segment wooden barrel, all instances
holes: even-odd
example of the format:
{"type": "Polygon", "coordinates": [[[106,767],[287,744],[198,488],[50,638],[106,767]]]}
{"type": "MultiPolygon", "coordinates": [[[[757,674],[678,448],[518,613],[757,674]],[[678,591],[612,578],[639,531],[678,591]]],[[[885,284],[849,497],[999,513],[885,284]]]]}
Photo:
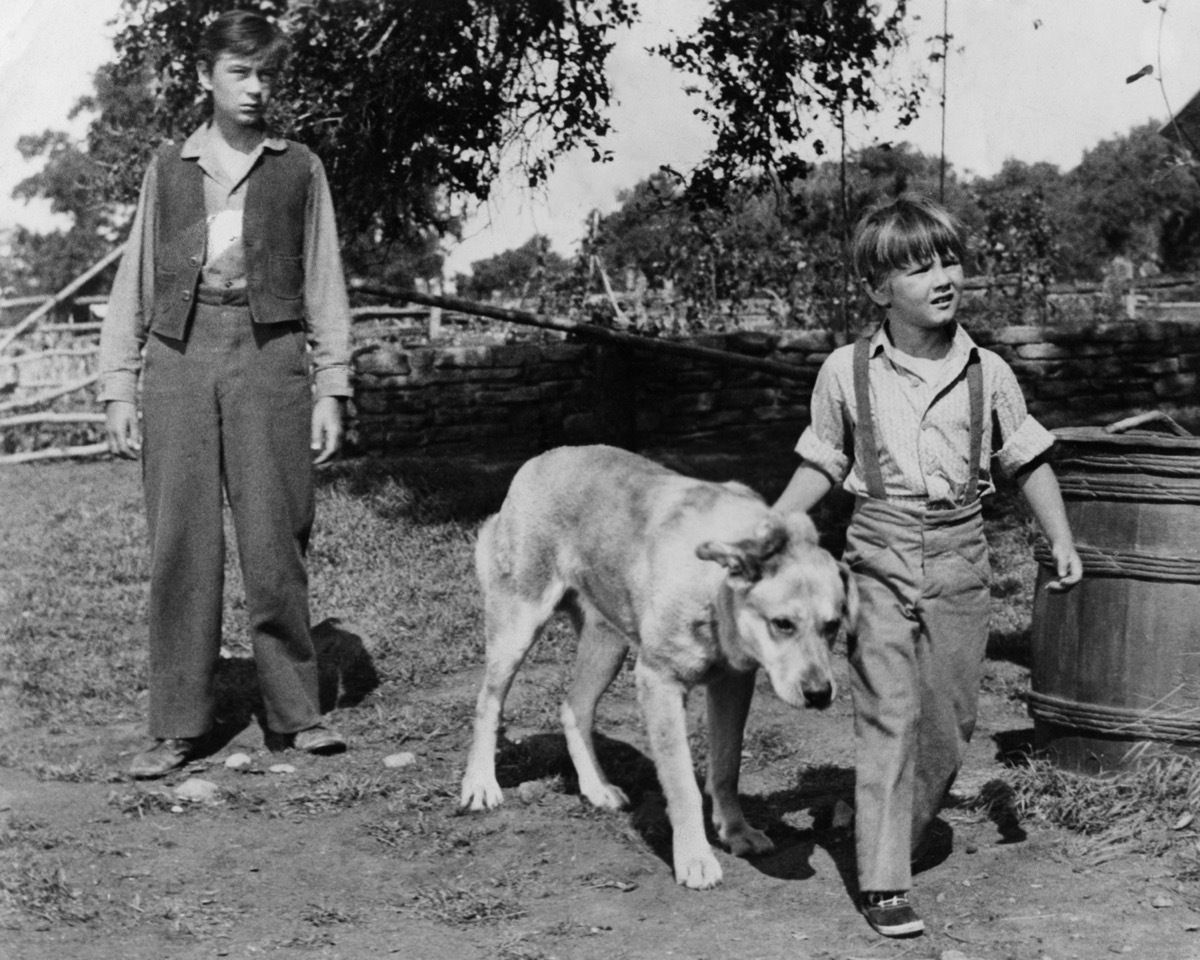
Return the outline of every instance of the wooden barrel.
{"type": "Polygon", "coordinates": [[[1058,429],[1053,461],[1084,570],[1083,580],[1069,593],[1049,593],[1043,586],[1055,573],[1046,544],[1034,548],[1039,567],[1033,613],[1031,690],[1027,701],[1035,726],[1035,749],[1063,768],[1088,772],[1119,770],[1152,753],[1200,749],[1200,438],[1139,431],[1117,433],[1085,427],[1058,429]]]}

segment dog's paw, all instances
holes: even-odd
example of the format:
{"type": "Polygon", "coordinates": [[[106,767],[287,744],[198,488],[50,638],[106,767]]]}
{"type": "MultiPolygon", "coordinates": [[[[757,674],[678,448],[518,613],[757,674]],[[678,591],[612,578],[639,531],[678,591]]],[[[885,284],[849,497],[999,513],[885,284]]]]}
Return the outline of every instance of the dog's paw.
{"type": "Polygon", "coordinates": [[[499,806],[503,801],[503,793],[497,782],[493,779],[488,782],[479,782],[469,779],[464,779],[459,808],[461,810],[481,811],[499,806]]]}
{"type": "Polygon", "coordinates": [[[721,832],[721,837],[733,855],[740,857],[746,857],[766,854],[774,851],[775,846],[772,840],[763,832],[751,827],[747,824],[743,824],[740,828],[721,832]]]}
{"type": "Polygon", "coordinates": [[[704,851],[690,854],[676,855],[674,865],[675,875],[677,883],[692,889],[709,889],[719,884],[722,879],[722,870],[710,847],[704,851]]]}
{"type": "Polygon", "coordinates": [[[588,787],[585,791],[581,784],[581,791],[587,800],[594,806],[601,809],[616,811],[626,809],[629,805],[629,799],[626,793],[618,787],[607,783],[603,783],[588,787]]]}

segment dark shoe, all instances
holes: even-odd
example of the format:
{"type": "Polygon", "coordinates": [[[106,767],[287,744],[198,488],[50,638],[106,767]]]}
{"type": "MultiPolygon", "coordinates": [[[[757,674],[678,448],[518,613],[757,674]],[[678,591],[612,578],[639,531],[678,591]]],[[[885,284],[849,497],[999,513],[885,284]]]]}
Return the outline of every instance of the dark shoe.
{"type": "Polygon", "coordinates": [[[158,739],[151,748],[135,756],[130,765],[129,774],[136,779],[153,779],[161,777],[185,765],[195,752],[195,740],[187,738],[158,739]]]}
{"type": "Polygon", "coordinates": [[[325,755],[343,752],[347,749],[346,741],[338,732],[322,725],[317,725],[295,733],[293,741],[294,748],[313,754],[325,755]]]}
{"type": "Polygon", "coordinates": [[[913,909],[907,895],[902,892],[871,892],[863,894],[860,903],[860,909],[869,924],[880,934],[889,937],[902,937],[915,936],[924,932],[926,926],[913,909]]]}

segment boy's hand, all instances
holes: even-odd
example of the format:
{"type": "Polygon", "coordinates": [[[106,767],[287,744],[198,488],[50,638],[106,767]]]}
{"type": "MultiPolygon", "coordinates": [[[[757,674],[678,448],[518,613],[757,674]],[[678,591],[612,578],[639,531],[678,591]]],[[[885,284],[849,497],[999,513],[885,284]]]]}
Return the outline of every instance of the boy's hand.
{"type": "Polygon", "coordinates": [[[1046,589],[1053,592],[1063,592],[1068,590],[1080,581],[1083,571],[1082,562],[1072,542],[1065,545],[1059,544],[1051,544],[1051,554],[1055,562],[1057,579],[1049,581],[1046,585],[1046,589]]]}
{"type": "Polygon", "coordinates": [[[343,401],[338,397],[320,397],[314,404],[312,416],[311,447],[314,454],[314,464],[326,463],[340,450],[343,438],[343,401]]]}
{"type": "Polygon", "coordinates": [[[105,405],[106,423],[106,437],[110,452],[123,459],[137,459],[141,449],[141,439],[136,404],[128,401],[110,400],[105,405]]]}

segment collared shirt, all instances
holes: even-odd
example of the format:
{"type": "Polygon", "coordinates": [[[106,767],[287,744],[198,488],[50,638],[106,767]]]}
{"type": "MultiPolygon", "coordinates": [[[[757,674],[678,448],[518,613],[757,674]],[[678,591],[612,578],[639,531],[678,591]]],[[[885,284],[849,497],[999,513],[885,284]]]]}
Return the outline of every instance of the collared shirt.
{"type": "MultiPolygon", "coordinates": [[[[309,339],[312,347],[315,397],[350,396],[349,363],[349,307],[337,238],[332,199],[323,166],[315,154],[310,154],[308,201],[304,221],[304,295],[309,339]]],[[[102,330],[100,362],[101,385],[100,400],[135,400],[142,348],[148,334],[153,298],[157,192],[157,160],[145,173],[135,217],[110,295],[102,330]]],[[[204,196],[208,225],[208,240],[200,285],[228,291],[232,296],[245,287],[246,269],[240,228],[249,174],[262,152],[288,150],[287,140],[266,137],[255,150],[250,161],[235,179],[225,171],[213,146],[213,131],[207,124],[194,132],[181,147],[181,158],[195,158],[204,173],[204,196]]]]}
{"type": "MultiPolygon", "coordinates": [[[[883,324],[871,339],[869,370],[872,409],[887,500],[947,507],[960,501],[969,482],[968,453],[970,406],[966,369],[973,356],[979,356],[983,382],[983,439],[980,469],[980,495],[994,492],[989,466],[993,455],[1000,470],[1009,476],[1050,448],[1054,441],[1053,435],[1028,414],[1021,389],[1010,367],[997,354],[977,346],[960,324],[956,326],[950,350],[931,382],[925,379],[892,344],[883,324]]],[[[858,432],[852,344],[836,349],[823,364],[813,390],[810,425],[803,431],[796,448],[801,457],[851,493],[867,496],[867,485],[859,465],[854,460],[854,436],[858,432]]]]}

